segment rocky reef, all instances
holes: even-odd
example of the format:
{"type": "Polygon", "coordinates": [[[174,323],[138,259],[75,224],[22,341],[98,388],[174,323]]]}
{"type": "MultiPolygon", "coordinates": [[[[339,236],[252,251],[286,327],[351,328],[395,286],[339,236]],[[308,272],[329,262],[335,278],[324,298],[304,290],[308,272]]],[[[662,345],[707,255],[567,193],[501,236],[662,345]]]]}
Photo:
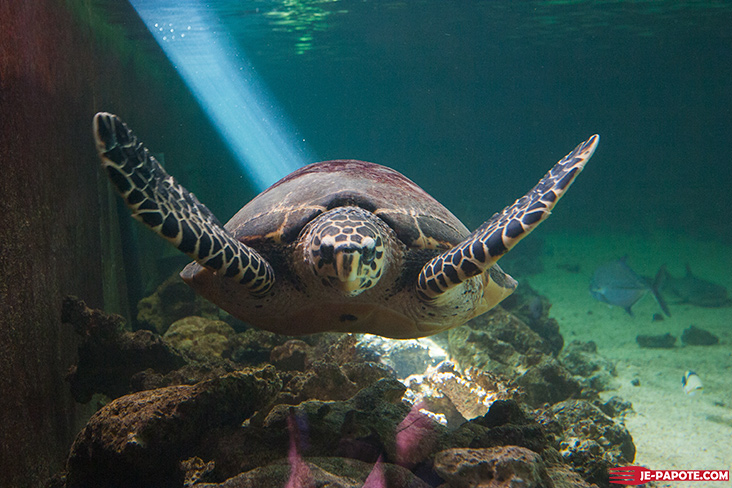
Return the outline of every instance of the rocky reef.
{"type": "Polygon", "coordinates": [[[615,417],[630,407],[619,398],[600,403],[596,393],[611,384],[614,366],[599,356],[593,343],[572,343],[559,355],[554,335],[544,338],[517,316],[499,308],[431,342],[394,341],[340,334],[322,334],[294,339],[251,329],[238,331],[214,316],[169,317],[159,321],[163,336],[150,331],[127,331],[120,318],[87,308],[81,300],[69,298],[64,302],[64,319],[83,337],[77,366],[67,376],[78,402],[88,402],[95,394],[105,402],[82,430],[71,448],[65,470],[49,481],[48,487],[319,487],[534,487],[608,487],[607,468],[632,462],[635,450],[631,436],[615,417]]]}

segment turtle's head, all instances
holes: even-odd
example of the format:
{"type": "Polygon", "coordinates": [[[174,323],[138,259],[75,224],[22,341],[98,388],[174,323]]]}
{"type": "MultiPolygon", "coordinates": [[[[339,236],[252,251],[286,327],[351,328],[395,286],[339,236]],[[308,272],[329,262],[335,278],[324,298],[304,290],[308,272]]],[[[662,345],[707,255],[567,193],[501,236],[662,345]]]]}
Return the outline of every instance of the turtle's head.
{"type": "Polygon", "coordinates": [[[341,290],[347,295],[354,296],[374,286],[380,278],[385,255],[383,229],[384,223],[372,213],[358,207],[338,207],[322,214],[310,223],[305,242],[305,253],[315,275],[321,279],[323,283],[341,290]]]}

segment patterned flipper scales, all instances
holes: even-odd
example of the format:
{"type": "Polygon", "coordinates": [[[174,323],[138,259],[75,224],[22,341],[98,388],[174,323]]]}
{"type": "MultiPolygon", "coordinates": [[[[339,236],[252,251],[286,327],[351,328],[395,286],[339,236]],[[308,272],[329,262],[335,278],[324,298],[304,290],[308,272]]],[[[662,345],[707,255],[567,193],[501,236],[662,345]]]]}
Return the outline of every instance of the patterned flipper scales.
{"type": "Polygon", "coordinates": [[[274,273],[267,261],[253,249],[238,241],[227,232],[212,213],[172,177],[162,167],[130,130],[117,116],[107,113],[98,113],[94,118],[94,134],[98,151],[103,164],[112,182],[124,199],[133,216],[203,266],[240,282],[255,296],[262,296],[270,290],[274,282],[274,273]]]}
{"type": "Polygon", "coordinates": [[[593,135],[556,164],[539,182],[531,191],[501,212],[496,214],[476,230],[464,241],[428,262],[422,269],[418,279],[417,292],[424,301],[431,301],[468,279],[486,271],[498,261],[498,259],[549,216],[553,207],[569,187],[594,152],[599,141],[599,135],[593,135]]]}

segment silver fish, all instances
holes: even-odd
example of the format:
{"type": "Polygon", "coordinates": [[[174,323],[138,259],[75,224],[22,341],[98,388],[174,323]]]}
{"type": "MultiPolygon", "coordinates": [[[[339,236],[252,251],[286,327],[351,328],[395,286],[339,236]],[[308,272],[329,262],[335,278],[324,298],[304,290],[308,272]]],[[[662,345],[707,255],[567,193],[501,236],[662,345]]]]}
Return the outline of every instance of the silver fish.
{"type": "Polygon", "coordinates": [[[682,277],[675,277],[668,272],[664,266],[662,270],[665,274],[661,291],[666,297],[676,301],[702,307],[723,307],[732,305],[732,301],[728,296],[727,290],[724,286],[705,280],[694,275],[688,263],[686,265],[686,275],[682,277]]]}
{"type": "Polygon", "coordinates": [[[658,288],[665,277],[663,267],[658,273],[653,283],[637,274],[626,262],[627,256],[623,258],[603,264],[595,270],[590,285],[590,292],[595,299],[605,303],[623,308],[629,315],[633,315],[631,308],[639,300],[650,291],[665,314],[670,317],[671,315],[667,305],[659,293],[658,288]]]}

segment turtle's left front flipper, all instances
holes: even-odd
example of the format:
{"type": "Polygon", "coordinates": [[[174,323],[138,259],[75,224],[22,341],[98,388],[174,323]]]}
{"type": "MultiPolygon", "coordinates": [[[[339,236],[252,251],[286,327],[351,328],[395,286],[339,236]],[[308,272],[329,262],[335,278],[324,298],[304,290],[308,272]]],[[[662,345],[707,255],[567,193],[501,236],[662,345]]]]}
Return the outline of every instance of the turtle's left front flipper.
{"type": "Polygon", "coordinates": [[[273,270],[267,261],[253,249],[238,241],[226,231],[211,211],[167,173],[124,123],[115,115],[107,113],[98,113],[94,118],[93,126],[97,149],[103,164],[112,182],[124,199],[133,216],[202,265],[210,269],[240,282],[255,296],[265,295],[271,288],[275,279],[273,270]]]}
{"type": "Polygon", "coordinates": [[[483,224],[464,241],[442,254],[435,257],[424,266],[419,275],[417,289],[419,296],[426,301],[431,301],[469,278],[483,273],[496,263],[498,259],[549,216],[553,207],[566,191],[594,152],[599,141],[599,135],[594,135],[589,139],[582,143],[553,167],[530,192],[483,224]]]}

